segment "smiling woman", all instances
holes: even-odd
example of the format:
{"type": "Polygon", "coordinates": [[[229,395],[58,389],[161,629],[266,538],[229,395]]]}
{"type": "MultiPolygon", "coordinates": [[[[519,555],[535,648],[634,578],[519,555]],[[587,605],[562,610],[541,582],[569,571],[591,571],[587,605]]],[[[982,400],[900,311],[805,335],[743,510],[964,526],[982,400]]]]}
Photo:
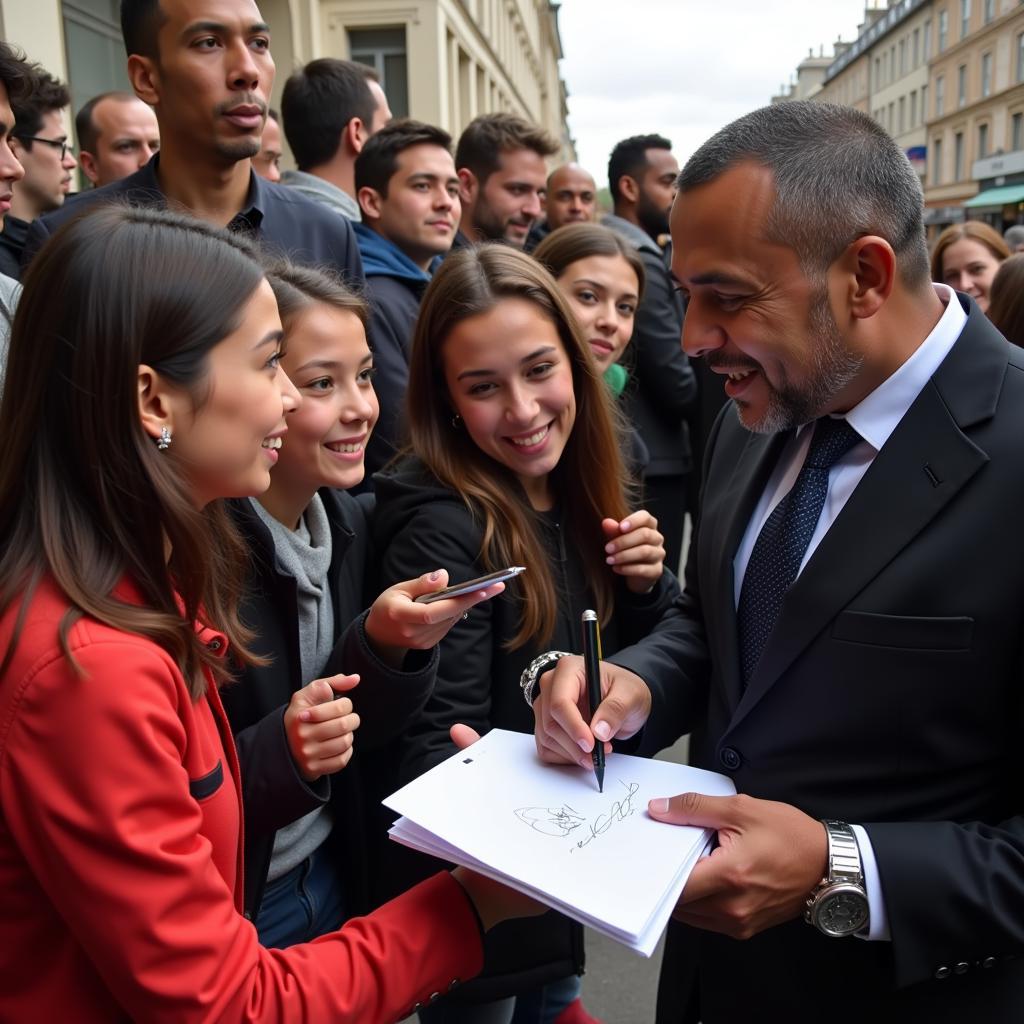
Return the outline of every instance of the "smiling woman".
{"type": "MultiPolygon", "coordinates": [[[[279,365],[280,322],[276,302],[249,243],[174,213],[107,206],[60,230],[30,268],[12,332],[7,382],[0,408],[0,657],[0,914],[0,1020],[61,1019],[72,1006],[76,1022],[312,1021],[387,1022],[405,1015],[412,1003],[477,971],[483,957],[476,908],[485,927],[535,907],[470,874],[437,877],[378,912],[299,950],[265,950],[242,909],[240,774],[218,688],[237,666],[266,666],[238,612],[247,555],[218,498],[262,492],[296,393],[279,365]]],[[[450,601],[416,608],[451,617],[450,601]]]]}
{"type": "MultiPolygon", "coordinates": [[[[437,682],[422,715],[407,732],[402,749],[402,777],[412,778],[452,753],[449,727],[460,720],[482,732],[494,727],[533,732],[529,703],[547,647],[577,650],[580,613],[596,607],[604,623],[603,644],[609,654],[653,628],[677,591],[675,578],[663,569],[664,541],[651,514],[631,510],[614,405],[569,304],[552,277],[532,258],[506,245],[489,244],[451,254],[436,273],[423,298],[410,361],[407,415],[411,448],[400,462],[375,477],[378,506],[375,527],[385,580],[402,578],[442,563],[458,582],[513,564],[527,567],[503,595],[473,610],[441,640],[437,682]]],[[[546,1024],[577,999],[583,959],[581,930],[569,920],[549,915],[542,925],[526,922],[505,931],[485,974],[459,1002],[485,1003],[487,1008],[443,1007],[420,1016],[431,1021],[510,1019],[512,999],[516,1022],[546,1024]]],[[[437,866],[419,857],[404,866],[406,880],[437,866]]]]}

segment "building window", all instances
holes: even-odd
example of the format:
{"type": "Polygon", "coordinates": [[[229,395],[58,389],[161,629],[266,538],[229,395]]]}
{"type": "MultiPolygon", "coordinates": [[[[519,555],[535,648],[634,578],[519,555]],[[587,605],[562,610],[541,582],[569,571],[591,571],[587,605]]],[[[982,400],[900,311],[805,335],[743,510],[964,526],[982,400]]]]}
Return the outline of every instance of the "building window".
{"type": "Polygon", "coordinates": [[[984,0],[984,23],[987,24],[992,21],[995,15],[995,4],[994,0],[984,0]]]}
{"type": "Polygon", "coordinates": [[[68,83],[72,98],[71,109],[76,112],[87,100],[101,93],[113,90],[132,91],[127,77],[120,23],[118,0],[63,0],[62,8],[68,83]]]}
{"type": "Polygon", "coordinates": [[[930,61],[932,46],[932,24],[931,19],[927,19],[924,23],[923,30],[923,47],[922,58],[924,62],[930,61]]]}
{"type": "Polygon", "coordinates": [[[1024,82],[1024,33],[1020,33],[1017,37],[1016,82],[1024,82]]]}
{"type": "Polygon", "coordinates": [[[405,26],[393,28],[348,31],[351,60],[373,67],[379,77],[381,86],[387,97],[389,106],[395,118],[409,117],[407,52],[405,26]]]}
{"type": "Polygon", "coordinates": [[[933,157],[932,160],[932,182],[935,186],[942,183],[942,140],[938,138],[934,140],[932,148],[933,157]]]}
{"type": "Polygon", "coordinates": [[[958,107],[963,107],[966,103],[966,95],[967,65],[960,65],[958,69],[957,84],[957,101],[958,107]]]}
{"type": "Polygon", "coordinates": [[[982,124],[978,126],[978,159],[985,159],[989,154],[989,128],[988,124],[982,124]]]}
{"type": "Polygon", "coordinates": [[[962,131],[954,134],[954,182],[962,181],[963,175],[964,147],[963,143],[964,139],[962,131]]]}
{"type": "Polygon", "coordinates": [[[944,9],[939,13],[938,20],[938,52],[941,53],[946,49],[948,36],[948,11],[944,9]]]}
{"type": "Polygon", "coordinates": [[[1024,113],[1019,112],[1012,115],[1011,124],[1011,142],[1010,149],[1015,152],[1024,148],[1024,113]]]}
{"type": "Polygon", "coordinates": [[[935,113],[936,119],[944,114],[944,76],[938,76],[935,83],[935,113]]]}
{"type": "Polygon", "coordinates": [[[906,39],[901,39],[899,43],[899,73],[902,78],[906,73],[906,39]]]}
{"type": "Polygon", "coordinates": [[[895,134],[895,102],[890,102],[888,106],[888,130],[890,134],[895,134]]]}
{"type": "Polygon", "coordinates": [[[960,40],[964,39],[969,33],[969,25],[971,10],[971,0],[960,0],[960,40]]]}
{"type": "Polygon", "coordinates": [[[917,121],[917,91],[915,90],[910,93],[910,127],[912,128],[916,127],[917,121]]]}
{"type": "Polygon", "coordinates": [[[906,129],[905,119],[906,107],[906,97],[900,97],[898,103],[898,130],[901,135],[906,129]]]}
{"type": "Polygon", "coordinates": [[[920,48],[920,28],[915,28],[912,37],[912,65],[914,69],[919,66],[920,48]]]}
{"type": "Polygon", "coordinates": [[[927,84],[921,87],[920,106],[920,119],[919,123],[923,123],[927,118],[927,99],[928,89],[927,84]]]}
{"type": "Polygon", "coordinates": [[[876,89],[881,87],[881,65],[880,58],[875,57],[874,62],[874,77],[876,89]]]}
{"type": "Polygon", "coordinates": [[[981,91],[982,97],[987,97],[991,94],[992,88],[992,52],[982,55],[981,72],[981,91]]]}

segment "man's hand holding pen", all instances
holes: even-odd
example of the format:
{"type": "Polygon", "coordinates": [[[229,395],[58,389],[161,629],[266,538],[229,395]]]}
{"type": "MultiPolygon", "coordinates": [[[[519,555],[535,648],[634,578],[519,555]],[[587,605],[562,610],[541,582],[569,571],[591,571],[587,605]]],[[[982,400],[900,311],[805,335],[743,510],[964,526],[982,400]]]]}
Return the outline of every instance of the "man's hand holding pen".
{"type": "Polygon", "coordinates": [[[651,708],[650,691],[641,678],[630,671],[604,661],[600,665],[602,700],[593,717],[588,716],[588,699],[584,659],[577,656],[562,657],[554,667],[539,678],[539,693],[533,704],[535,719],[535,740],[539,756],[548,763],[573,763],[592,771],[594,742],[604,742],[606,754],[612,751],[610,740],[631,738],[645,724],[651,708]]]}

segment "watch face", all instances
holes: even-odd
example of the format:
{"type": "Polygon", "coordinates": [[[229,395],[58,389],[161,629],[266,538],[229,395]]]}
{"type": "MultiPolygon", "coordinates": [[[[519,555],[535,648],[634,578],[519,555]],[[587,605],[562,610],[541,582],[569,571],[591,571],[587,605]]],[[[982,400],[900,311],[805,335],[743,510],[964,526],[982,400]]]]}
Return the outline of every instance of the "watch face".
{"type": "Polygon", "coordinates": [[[843,937],[858,931],[866,925],[868,920],[868,903],[862,890],[852,885],[842,885],[831,891],[824,893],[816,903],[814,910],[815,925],[828,936],[843,937]]]}

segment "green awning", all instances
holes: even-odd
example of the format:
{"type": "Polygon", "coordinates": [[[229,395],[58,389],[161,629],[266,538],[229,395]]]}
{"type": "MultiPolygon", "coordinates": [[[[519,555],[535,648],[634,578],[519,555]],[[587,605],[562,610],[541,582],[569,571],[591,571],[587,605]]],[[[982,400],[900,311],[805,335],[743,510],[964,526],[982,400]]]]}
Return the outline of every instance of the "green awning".
{"type": "Polygon", "coordinates": [[[963,204],[965,208],[999,208],[1005,205],[1012,204],[1024,201],[1024,184],[1016,184],[986,190],[968,200],[963,204]]]}

